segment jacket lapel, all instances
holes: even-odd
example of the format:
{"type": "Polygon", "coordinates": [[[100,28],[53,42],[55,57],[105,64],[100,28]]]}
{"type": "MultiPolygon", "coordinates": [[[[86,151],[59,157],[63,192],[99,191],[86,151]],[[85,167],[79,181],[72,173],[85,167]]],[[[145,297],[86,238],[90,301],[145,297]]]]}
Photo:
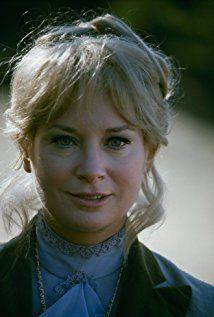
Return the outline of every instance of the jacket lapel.
{"type": "Polygon", "coordinates": [[[176,286],[165,286],[166,279],[163,274],[152,252],[136,240],[130,249],[126,267],[125,268],[122,277],[119,298],[118,309],[116,313],[116,317],[144,317],[142,316],[157,317],[161,316],[166,317],[182,317],[186,315],[187,310],[191,294],[191,287],[186,285],[176,286]]]}

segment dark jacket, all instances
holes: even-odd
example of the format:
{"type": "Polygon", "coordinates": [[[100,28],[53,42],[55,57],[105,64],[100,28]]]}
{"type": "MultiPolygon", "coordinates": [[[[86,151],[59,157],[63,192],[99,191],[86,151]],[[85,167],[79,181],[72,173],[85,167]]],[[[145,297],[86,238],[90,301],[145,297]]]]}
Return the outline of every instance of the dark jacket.
{"type": "MultiPolygon", "coordinates": [[[[163,257],[151,251],[137,240],[131,246],[128,258],[127,263],[122,275],[116,317],[184,317],[214,317],[214,287],[206,283],[202,282],[182,271],[169,261],[163,257]]],[[[0,316],[5,317],[32,317],[32,273],[34,233],[35,218],[29,226],[28,230],[6,244],[0,252],[0,316]]]]}

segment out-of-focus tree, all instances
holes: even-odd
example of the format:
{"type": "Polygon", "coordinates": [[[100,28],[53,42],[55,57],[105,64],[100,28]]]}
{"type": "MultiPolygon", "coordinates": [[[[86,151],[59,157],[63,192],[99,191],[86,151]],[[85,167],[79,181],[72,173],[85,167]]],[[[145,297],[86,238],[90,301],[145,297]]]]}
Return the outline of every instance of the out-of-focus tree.
{"type": "Polygon", "coordinates": [[[177,67],[181,67],[181,84],[182,90],[178,93],[184,97],[179,100],[179,95],[177,103],[183,110],[190,111],[196,115],[213,122],[214,121],[213,92],[214,64],[214,52],[213,39],[214,21],[213,17],[214,7],[214,1],[186,0],[144,0],[140,1],[136,0],[128,0],[124,2],[123,0],[116,0],[114,7],[115,11],[121,16],[125,16],[130,23],[138,29],[140,34],[150,42],[155,42],[165,52],[176,60],[177,67]]]}
{"type": "Polygon", "coordinates": [[[67,0],[37,1],[33,0],[23,1],[1,0],[0,7],[0,55],[1,59],[14,54],[17,42],[24,36],[27,31],[29,24],[36,26],[41,20],[41,16],[45,16],[61,8],[70,8],[76,11],[75,19],[82,12],[91,9],[100,13],[103,11],[110,12],[126,19],[148,42],[155,43],[158,47],[169,55],[173,57],[176,62],[176,67],[180,68],[182,88],[178,93],[177,106],[211,122],[214,122],[213,91],[213,86],[212,82],[214,73],[213,56],[213,37],[212,35],[214,27],[213,23],[214,1],[212,0],[142,0],[96,0],[81,0],[77,1],[67,0]],[[28,11],[26,15],[24,13],[28,11]]]}

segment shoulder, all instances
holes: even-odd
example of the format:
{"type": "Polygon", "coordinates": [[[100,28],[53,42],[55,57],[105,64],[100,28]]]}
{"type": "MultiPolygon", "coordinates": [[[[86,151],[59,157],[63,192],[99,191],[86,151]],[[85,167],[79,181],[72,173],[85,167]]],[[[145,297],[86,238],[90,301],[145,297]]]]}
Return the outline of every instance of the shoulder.
{"type": "Polygon", "coordinates": [[[14,265],[20,261],[24,261],[27,259],[31,258],[32,254],[32,250],[34,238],[33,231],[34,233],[33,227],[35,220],[33,219],[29,224],[27,229],[21,233],[17,236],[5,243],[1,244],[0,245],[0,279],[11,270],[13,269],[14,265]]]}
{"type": "Polygon", "coordinates": [[[180,284],[187,283],[193,287],[194,288],[201,288],[202,290],[205,288],[210,291],[214,293],[214,286],[198,279],[186,272],[181,269],[175,264],[171,261],[165,257],[156,252],[152,251],[152,253],[157,261],[160,267],[168,282],[173,285],[176,284],[180,284]]]}
{"type": "Polygon", "coordinates": [[[14,238],[7,242],[0,245],[0,288],[2,288],[4,284],[4,281],[8,279],[8,277],[12,276],[12,272],[13,272],[17,262],[17,239],[19,238],[14,238]]]}
{"type": "Polygon", "coordinates": [[[16,247],[20,240],[21,236],[21,234],[11,239],[6,242],[1,242],[0,245],[0,255],[4,254],[7,250],[12,248],[13,250],[13,248],[16,249],[16,247]]]}
{"type": "Polygon", "coordinates": [[[19,236],[12,239],[7,242],[3,243],[0,244],[0,268],[1,266],[0,275],[0,280],[13,266],[13,264],[17,257],[19,246],[20,237],[19,236]]]}
{"type": "Polygon", "coordinates": [[[187,316],[203,316],[210,316],[214,311],[214,286],[198,279],[182,270],[176,265],[171,261],[165,257],[157,253],[152,251],[152,253],[156,260],[162,272],[166,279],[165,283],[166,287],[171,286],[175,287],[178,286],[187,285],[191,287],[192,292],[190,304],[188,314],[187,316]]]}
{"type": "Polygon", "coordinates": [[[2,251],[4,247],[7,243],[8,242],[4,243],[0,243],[0,253],[2,251]]]}

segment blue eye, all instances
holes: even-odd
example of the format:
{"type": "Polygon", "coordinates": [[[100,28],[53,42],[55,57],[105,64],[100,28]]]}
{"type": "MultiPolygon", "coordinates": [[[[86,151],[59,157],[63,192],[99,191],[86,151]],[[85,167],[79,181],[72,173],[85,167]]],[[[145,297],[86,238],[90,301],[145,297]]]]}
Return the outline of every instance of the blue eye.
{"type": "Polygon", "coordinates": [[[111,147],[111,148],[115,150],[119,150],[125,147],[126,145],[131,143],[132,142],[128,139],[123,137],[117,136],[113,137],[110,137],[107,141],[107,145],[111,147]]]}
{"type": "Polygon", "coordinates": [[[62,148],[67,148],[69,147],[77,144],[77,142],[73,137],[66,135],[58,135],[60,136],[56,136],[52,138],[52,142],[58,146],[62,148]]]}

